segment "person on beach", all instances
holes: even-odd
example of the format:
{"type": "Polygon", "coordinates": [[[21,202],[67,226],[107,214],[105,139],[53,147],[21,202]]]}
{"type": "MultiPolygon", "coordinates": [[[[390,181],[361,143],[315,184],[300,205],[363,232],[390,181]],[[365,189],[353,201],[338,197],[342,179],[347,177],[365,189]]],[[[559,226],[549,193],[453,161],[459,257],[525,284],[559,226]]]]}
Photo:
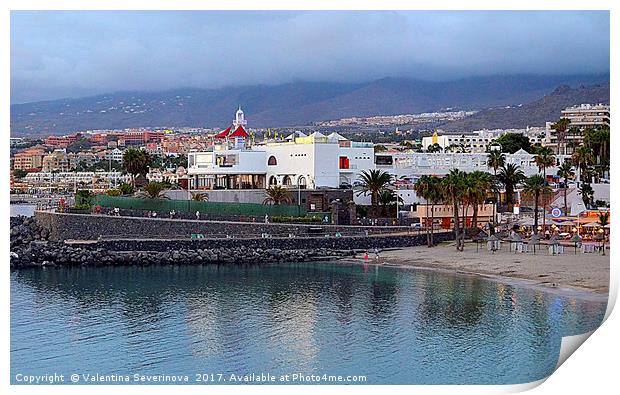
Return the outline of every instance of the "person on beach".
{"type": "Polygon", "coordinates": [[[379,252],[377,248],[375,246],[374,251],[375,257],[375,261],[378,262],[379,260],[379,252]]]}
{"type": "Polygon", "coordinates": [[[198,211],[196,211],[196,219],[199,220],[200,220],[200,212],[198,211]]]}
{"type": "Polygon", "coordinates": [[[368,262],[369,257],[368,252],[369,251],[366,251],[364,257],[364,261],[367,262],[368,262]]]}

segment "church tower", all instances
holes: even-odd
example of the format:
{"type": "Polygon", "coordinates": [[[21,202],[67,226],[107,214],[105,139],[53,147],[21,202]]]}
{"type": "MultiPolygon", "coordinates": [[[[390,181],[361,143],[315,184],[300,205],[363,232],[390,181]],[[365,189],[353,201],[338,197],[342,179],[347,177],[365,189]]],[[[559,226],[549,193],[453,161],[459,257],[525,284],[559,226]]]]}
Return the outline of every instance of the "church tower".
{"type": "Polygon", "coordinates": [[[241,126],[245,129],[247,124],[247,119],[246,121],[244,117],[244,113],[242,110],[240,105],[239,108],[237,112],[236,113],[235,119],[233,122],[233,129],[237,129],[240,125],[241,126]]]}

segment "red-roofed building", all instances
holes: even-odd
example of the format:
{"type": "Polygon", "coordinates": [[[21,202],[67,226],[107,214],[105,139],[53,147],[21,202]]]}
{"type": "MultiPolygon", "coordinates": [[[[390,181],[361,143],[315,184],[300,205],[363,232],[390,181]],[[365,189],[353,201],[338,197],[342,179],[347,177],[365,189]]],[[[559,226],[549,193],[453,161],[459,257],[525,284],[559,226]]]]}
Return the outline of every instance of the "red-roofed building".
{"type": "Polygon", "coordinates": [[[231,127],[228,127],[228,128],[221,132],[217,134],[216,134],[215,138],[227,138],[231,131],[231,127]]]}
{"type": "Polygon", "coordinates": [[[235,130],[229,137],[238,137],[245,138],[249,137],[249,135],[245,130],[243,126],[239,125],[235,130]]]}

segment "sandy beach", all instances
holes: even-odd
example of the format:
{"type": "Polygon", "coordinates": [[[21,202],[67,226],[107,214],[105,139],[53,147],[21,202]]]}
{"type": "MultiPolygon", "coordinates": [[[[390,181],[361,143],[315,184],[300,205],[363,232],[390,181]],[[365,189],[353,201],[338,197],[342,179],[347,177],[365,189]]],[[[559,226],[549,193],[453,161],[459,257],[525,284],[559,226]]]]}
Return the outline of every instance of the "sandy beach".
{"type": "MultiPolygon", "coordinates": [[[[467,243],[463,252],[457,252],[453,243],[443,243],[432,248],[424,247],[411,247],[384,251],[380,252],[380,263],[404,266],[433,268],[466,273],[515,278],[528,280],[536,284],[551,287],[569,287],[604,294],[608,293],[610,260],[609,253],[605,256],[593,253],[583,254],[579,250],[575,256],[573,249],[567,247],[564,254],[554,256],[548,255],[548,251],[544,249],[535,255],[531,253],[518,253],[510,252],[508,245],[503,245],[501,250],[493,254],[486,250],[486,246],[481,246],[477,253],[475,243],[467,243]]],[[[374,254],[370,254],[370,262],[374,261],[374,254]]]]}

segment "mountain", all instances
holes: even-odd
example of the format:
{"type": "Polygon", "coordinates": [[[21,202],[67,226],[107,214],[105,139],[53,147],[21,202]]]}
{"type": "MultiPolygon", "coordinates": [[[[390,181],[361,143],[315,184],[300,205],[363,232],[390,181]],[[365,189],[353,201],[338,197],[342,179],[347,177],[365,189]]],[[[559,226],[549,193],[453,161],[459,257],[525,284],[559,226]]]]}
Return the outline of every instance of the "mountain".
{"type": "Polygon", "coordinates": [[[610,96],[609,83],[597,85],[583,86],[572,88],[566,85],[562,85],[540,99],[517,107],[488,109],[481,111],[471,116],[439,126],[442,130],[449,131],[467,132],[484,129],[523,128],[530,126],[544,126],[547,121],[552,122],[557,120],[560,116],[561,111],[567,107],[584,103],[599,103],[610,104],[610,96]]]}
{"type": "Polygon", "coordinates": [[[209,127],[224,127],[229,125],[238,106],[242,105],[251,127],[269,127],[307,125],[313,122],[355,116],[389,115],[438,111],[447,108],[475,110],[530,102],[550,92],[559,85],[575,86],[609,81],[609,74],[599,75],[550,76],[530,75],[505,75],[467,78],[451,81],[425,81],[401,78],[385,78],[364,83],[296,82],[272,86],[264,85],[246,86],[215,89],[177,89],[159,92],[120,92],[89,97],[57,100],[11,105],[11,134],[15,136],[61,134],[90,129],[112,129],[143,126],[147,127],[182,126],[209,127]]]}

